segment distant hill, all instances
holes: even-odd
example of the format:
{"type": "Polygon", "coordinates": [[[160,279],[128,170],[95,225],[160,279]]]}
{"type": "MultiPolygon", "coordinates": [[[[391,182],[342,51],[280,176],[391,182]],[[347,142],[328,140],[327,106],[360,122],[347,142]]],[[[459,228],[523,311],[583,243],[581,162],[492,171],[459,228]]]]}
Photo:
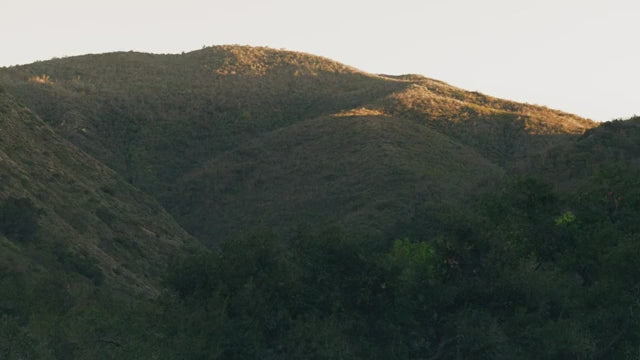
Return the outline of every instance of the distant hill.
{"type": "Polygon", "coordinates": [[[155,200],[124,181],[116,173],[59,136],[56,132],[25,107],[16,103],[7,93],[0,89],[0,248],[0,278],[4,278],[3,271],[17,272],[29,278],[40,273],[59,273],[58,278],[73,284],[85,282],[108,286],[130,295],[155,296],[158,292],[158,286],[169,258],[192,252],[200,247],[155,200]]]}
{"type": "Polygon", "coordinates": [[[593,175],[603,172],[609,172],[616,168],[624,168],[630,171],[640,169],[640,116],[624,120],[615,120],[603,123],[599,126],[588,130],[584,134],[570,142],[558,144],[544,152],[528,158],[523,170],[530,173],[535,173],[547,178],[548,181],[556,183],[562,188],[574,187],[593,175]]]}
{"type": "Polygon", "coordinates": [[[442,82],[414,75],[394,76],[368,74],[330,60],[306,54],[240,46],[217,46],[179,55],[155,55],[130,52],[80,56],[0,69],[0,83],[66,138],[118,172],[132,184],[158,199],[186,229],[211,244],[239,230],[264,222],[279,228],[320,219],[373,228],[383,234],[397,221],[412,214],[413,207],[435,201],[455,201],[479,190],[479,186],[521,163],[530,156],[573,139],[597,124],[588,120],[542,107],[517,103],[459,89],[442,82]]]}

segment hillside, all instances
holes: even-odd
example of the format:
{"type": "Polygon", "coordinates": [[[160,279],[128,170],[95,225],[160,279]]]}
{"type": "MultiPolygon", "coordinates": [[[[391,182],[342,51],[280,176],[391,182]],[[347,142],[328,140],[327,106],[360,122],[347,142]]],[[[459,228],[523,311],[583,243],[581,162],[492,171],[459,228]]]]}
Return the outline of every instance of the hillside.
{"type": "Polygon", "coordinates": [[[584,181],[587,177],[603,172],[610,171],[615,168],[621,168],[636,169],[640,168],[639,156],[640,152],[639,142],[640,138],[640,118],[636,117],[625,120],[616,120],[603,123],[599,126],[589,130],[573,141],[556,145],[545,152],[529,158],[523,166],[524,171],[541,174],[551,181],[556,182],[562,188],[569,188],[584,181]]]}
{"type": "Polygon", "coordinates": [[[267,224],[295,224],[281,219],[295,219],[306,224],[329,223],[346,223],[363,231],[384,234],[394,227],[396,219],[411,217],[417,204],[461,200],[482,185],[502,176],[502,170],[471,149],[431,129],[405,119],[359,111],[306,120],[268,134],[215,157],[202,167],[185,175],[176,185],[183,190],[181,201],[173,208],[177,217],[189,220],[184,224],[198,236],[221,232],[232,233],[251,226],[255,218],[267,224]]]}
{"type": "Polygon", "coordinates": [[[207,243],[214,243],[231,234],[227,231],[266,223],[278,227],[288,227],[312,219],[340,220],[347,224],[376,224],[377,231],[387,232],[398,219],[411,215],[412,208],[430,200],[455,201],[464,193],[473,193],[485,174],[491,177],[515,166],[530,155],[572,139],[596,124],[575,116],[537,106],[520,104],[458,89],[445,83],[417,76],[371,75],[321,57],[305,54],[253,47],[219,46],[178,55],[156,55],[127,52],[65,58],[0,69],[0,83],[63,136],[118,172],[132,184],[158,199],[180,223],[207,243]]]}
{"type": "Polygon", "coordinates": [[[0,199],[2,228],[0,232],[0,267],[30,275],[46,272],[68,273],[69,283],[81,283],[88,280],[134,295],[155,296],[158,292],[158,283],[170,256],[188,253],[200,247],[155,200],[122,180],[117,174],[65,140],[26,108],[18,104],[0,89],[0,199]]]}

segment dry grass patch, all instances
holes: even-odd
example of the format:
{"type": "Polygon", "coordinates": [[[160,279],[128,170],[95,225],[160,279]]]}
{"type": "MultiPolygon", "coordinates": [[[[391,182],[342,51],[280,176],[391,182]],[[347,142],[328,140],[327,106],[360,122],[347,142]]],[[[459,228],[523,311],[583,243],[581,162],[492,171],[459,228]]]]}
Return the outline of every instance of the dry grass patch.
{"type": "Polygon", "coordinates": [[[51,79],[50,75],[42,74],[43,75],[38,75],[30,77],[28,80],[31,83],[35,83],[47,85],[52,85],[53,81],[51,79]]]}

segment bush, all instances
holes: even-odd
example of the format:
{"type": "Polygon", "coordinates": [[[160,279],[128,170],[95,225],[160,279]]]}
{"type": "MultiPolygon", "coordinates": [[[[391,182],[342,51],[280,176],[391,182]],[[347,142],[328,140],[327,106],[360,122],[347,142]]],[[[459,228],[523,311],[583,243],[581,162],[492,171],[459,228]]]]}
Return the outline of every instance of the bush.
{"type": "Polygon", "coordinates": [[[38,221],[41,211],[35,207],[31,200],[27,198],[16,198],[10,197],[3,202],[0,206],[0,232],[8,238],[15,241],[25,242],[34,240],[38,231],[38,221]]]}
{"type": "Polygon", "coordinates": [[[96,285],[98,286],[102,284],[104,280],[104,274],[98,265],[96,260],[88,256],[89,255],[78,254],[70,250],[58,251],[57,256],[58,260],[66,271],[71,272],[76,272],[89,279],[96,285]]]}

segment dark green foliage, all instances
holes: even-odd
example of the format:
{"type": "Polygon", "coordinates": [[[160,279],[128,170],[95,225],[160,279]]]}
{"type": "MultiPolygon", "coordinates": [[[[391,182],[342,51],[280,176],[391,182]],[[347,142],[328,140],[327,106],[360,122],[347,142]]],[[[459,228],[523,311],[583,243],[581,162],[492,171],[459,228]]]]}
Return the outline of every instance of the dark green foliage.
{"type": "Polygon", "coordinates": [[[96,285],[101,285],[104,280],[104,275],[102,271],[95,260],[91,259],[87,254],[78,254],[70,250],[57,250],[57,259],[62,266],[64,270],[71,272],[75,272],[80,274],[91,280],[96,285]]]}
{"type": "Polygon", "coordinates": [[[374,325],[377,321],[370,316],[384,307],[378,293],[382,291],[379,268],[361,251],[366,250],[344,234],[332,231],[317,235],[307,235],[289,243],[269,232],[260,232],[222,244],[220,251],[210,255],[187,260],[174,268],[167,284],[178,294],[170,308],[183,309],[175,315],[182,320],[174,323],[176,334],[189,334],[188,346],[173,345],[179,357],[194,358],[286,358],[300,356],[311,358],[358,358],[358,353],[370,351],[349,341],[348,333],[364,331],[374,336],[376,331],[355,320],[362,316],[374,325]]]}
{"type": "Polygon", "coordinates": [[[544,181],[528,178],[513,179],[503,189],[472,204],[467,213],[452,209],[442,212],[427,241],[397,240],[389,246],[342,231],[303,232],[286,239],[264,231],[223,244],[214,254],[185,260],[171,270],[168,285],[174,295],[165,307],[170,313],[179,308],[167,337],[190,334],[171,345],[180,355],[201,358],[213,353],[212,358],[296,358],[302,354],[309,358],[562,359],[626,358],[638,355],[640,314],[637,303],[640,280],[640,265],[635,259],[640,250],[635,223],[627,220],[640,214],[634,195],[640,188],[636,174],[607,172],[570,196],[558,195],[544,181]],[[608,190],[630,195],[628,205],[619,200],[613,222],[607,198],[608,190]]]}
{"type": "Polygon", "coordinates": [[[35,207],[31,200],[27,198],[18,198],[10,197],[1,201],[0,206],[0,233],[8,238],[18,242],[28,242],[34,240],[38,232],[38,221],[41,211],[35,207]]]}
{"type": "Polygon", "coordinates": [[[108,209],[103,207],[99,207],[95,212],[96,216],[106,224],[108,225],[112,225],[116,219],[116,215],[111,211],[108,209]]]}
{"type": "MultiPolygon", "coordinates": [[[[2,277],[1,330],[13,334],[1,343],[5,355],[24,356],[26,350],[43,357],[74,354],[81,359],[95,343],[111,358],[154,357],[164,359],[295,359],[300,358],[323,359],[456,359],[460,358],[503,359],[632,358],[638,356],[640,312],[637,303],[640,279],[638,228],[632,220],[640,214],[634,195],[640,190],[637,174],[608,171],[571,194],[558,194],[542,181],[528,178],[513,179],[501,190],[469,204],[468,211],[442,210],[437,221],[429,221],[433,229],[420,241],[404,238],[388,243],[335,228],[317,231],[304,230],[283,236],[265,229],[228,239],[212,252],[175,260],[165,277],[166,292],[155,301],[135,301],[98,291],[72,296],[64,281],[46,277],[35,283],[18,273],[5,270],[2,277]],[[55,337],[32,333],[34,326],[52,326],[53,322],[37,322],[27,309],[37,309],[43,319],[64,319],[63,324],[79,324],[82,331],[56,326],[55,337]],[[620,200],[612,221],[607,194],[612,191],[628,196],[628,203],[620,200]]],[[[58,257],[64,269],[81,272],[88,259],[67,250],[58,257]]]]}
{"type": "Polygon", "coordinates": [[[42,354],[38,350],[39,345],[38,340],[31,335],[22,327],[20,325],[17,318],[5,315],[0,315],[0,358],[9,360],[32,359],[41,358],[42,354]]]}
{"type": "Polygon", "coordinates": [[[61,271],[55,270],[45,274],[33,274],[13,272],[0,272],[0,303],[11,301],[11,310],[7,310],[7,306],[0,305],[0,359],[126,359],[157,358],[161,353],[157,347],[161,345],[155,331],[161,329],[157,322],[159,308],[147,299],[136,299],[126,296],[122,296],[110,289],[92,286],[88,287],[81,286],[70,276],[61,271]]]}

